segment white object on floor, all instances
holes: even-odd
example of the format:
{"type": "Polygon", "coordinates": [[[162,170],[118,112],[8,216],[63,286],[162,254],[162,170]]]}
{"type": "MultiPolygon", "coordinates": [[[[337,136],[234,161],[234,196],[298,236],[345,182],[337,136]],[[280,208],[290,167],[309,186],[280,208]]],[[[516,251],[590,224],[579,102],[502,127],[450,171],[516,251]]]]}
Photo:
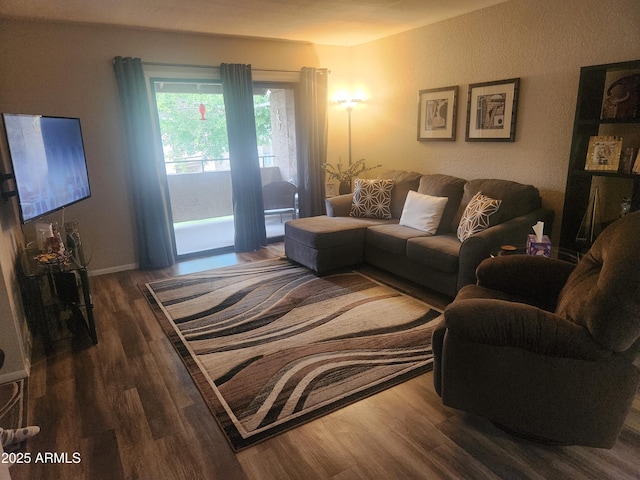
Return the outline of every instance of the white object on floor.
{"type": "MultiPolygon", "coordinates": [[[[0,480],[11,480],[11,478],[9,470],[9,464],[4,462],[0,461],[0,480]]],[[[1,444],[0,445],[0,457],[4,457],[4,450],[1,444]]]]}

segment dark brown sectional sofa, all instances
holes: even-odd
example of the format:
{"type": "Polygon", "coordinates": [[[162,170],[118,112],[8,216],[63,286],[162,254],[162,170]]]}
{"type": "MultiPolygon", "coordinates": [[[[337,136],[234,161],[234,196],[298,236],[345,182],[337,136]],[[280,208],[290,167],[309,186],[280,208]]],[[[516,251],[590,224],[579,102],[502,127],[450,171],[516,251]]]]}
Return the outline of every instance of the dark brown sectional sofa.
{"type": "Polygon", "coordinates": [[[391,195],[391,219],[350,217],[353,194],[342,195],[326,199],[327,215],[291,220],[285,224],[285,253],[289,259],[306,266],[320,274],[339,268],[366,262],[452,297],[465,285],[476,282],[475,271],[480,262],[503,244],[524,244],[537,221],[545,222],[545,233],[550,234],[554,212],[543,208],[538,190],[533,186],[505,180],[493,179],[468,180],[441,174],[425,174],[394,170],[379,177],[395,180],[391,195]],[[399,224],[407,194],[411,190],[436,197],[449,197],[437,231],[434,235],[399,224]],[[491,216],[489,227],[460,242],[456,233],[461,218],[468,203],[477,192],[502,202],[497,212],[491,216]]]}

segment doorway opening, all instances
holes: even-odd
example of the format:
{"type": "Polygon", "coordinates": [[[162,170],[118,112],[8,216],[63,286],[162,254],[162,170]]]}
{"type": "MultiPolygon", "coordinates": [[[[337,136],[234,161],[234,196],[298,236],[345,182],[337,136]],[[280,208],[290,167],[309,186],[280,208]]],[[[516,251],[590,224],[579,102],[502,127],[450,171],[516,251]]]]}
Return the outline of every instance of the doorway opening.
{"type": "MultiPolygon", "coordinates": [[[[222,86],[219,82],[199,80],[152,79],[172,216],[176,253],[177,257],[222,253],[233,250],[234,238],[233,193],[231,184],[230,163],[222,86]]],[[[293,84],[256,84],[254,88],[254,104],[262,185],[285,181],[297,185],[295,121],[295,93],[293,84]]],[[[284,221],[296,215],[297,206],[292,210],[275,209],[264,211],[268,241],[281,241],[284,234],[284,221]]]]}

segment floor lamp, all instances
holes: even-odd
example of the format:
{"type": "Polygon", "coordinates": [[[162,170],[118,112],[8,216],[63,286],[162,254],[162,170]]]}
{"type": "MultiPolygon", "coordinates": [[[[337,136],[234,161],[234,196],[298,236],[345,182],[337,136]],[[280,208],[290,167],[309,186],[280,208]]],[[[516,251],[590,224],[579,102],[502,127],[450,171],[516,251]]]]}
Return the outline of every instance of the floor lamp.
{"type": "Polygon", "coordinates": [[[348,117],[348,165],[351,166],[352,162],[352,142],[351,131],[352,133],[351,124],[351,117],[353,109],[357,104],[362,102],[365,100],[359,99],[344,98],[346,99],[336,99],[336,103],[342,106],[346,109],[348,117]]]}
{"type": "Polygon", "coordinates": [[[352,133],[351,124],[351,117],[353,108],[357,102],[352,102],[346,107],[348,118],[348,163],[350,167],[352,164],[352,138],[351,131],[352,133]]]}
{"type": "MultiPolygon", "coordinates": [[[[335,103],[344,107],[347,111],[347,133],[349,144],[349,169],[353,161],[353,157],[351,151],[351,112],[353,112],[353,108],[359,103],[366,101],[364,98],[353,98],[347,97],[345,98],[340,98],[335,100],[335,103]]],[[[353,187],[352,183],[353,179],[349,179],[348,190],[352,191],[353,187]]]]}

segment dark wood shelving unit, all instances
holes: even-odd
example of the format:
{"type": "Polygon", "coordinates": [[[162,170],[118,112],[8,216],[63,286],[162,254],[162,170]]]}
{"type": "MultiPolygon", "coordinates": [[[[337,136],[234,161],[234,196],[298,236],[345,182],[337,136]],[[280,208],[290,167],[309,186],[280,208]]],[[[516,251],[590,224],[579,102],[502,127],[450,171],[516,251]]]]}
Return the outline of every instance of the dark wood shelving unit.
{"type": "Polygon", "coordinates": [[[618,171],[600,171],[584,170],[589,145],[590,137],[600,135],[623,137],[622,153],[628,147],[640,147],[640,83],[636,84],[629,101],[637,103],[635,113],[619,118],[602,118],[604,97],[612,78],[619,76],[640,75],[640,60],[585,67],[581,68],[569,166],[565,194],[560,241],[561,247],[573,250],[584,251],[590,247],[590,242],[577,240],[578,233],[587,210],[595,187],[602,188],[608,194],[599,199],[602,215],[601,219],[603,227],[615,219],[615,212],[620,210],[623,196],[631,199],[631,211],[640,210],[640,175],[618,171]]]}

